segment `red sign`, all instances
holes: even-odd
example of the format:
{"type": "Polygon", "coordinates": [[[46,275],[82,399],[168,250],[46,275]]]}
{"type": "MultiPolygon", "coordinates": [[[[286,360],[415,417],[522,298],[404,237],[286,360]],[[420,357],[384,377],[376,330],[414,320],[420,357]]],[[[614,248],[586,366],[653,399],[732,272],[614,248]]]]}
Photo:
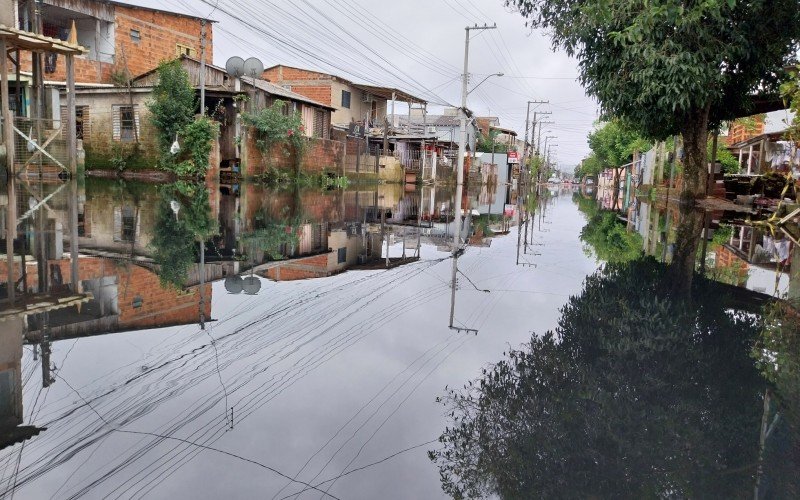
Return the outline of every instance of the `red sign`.
{"type": "Polygon", "coordinates": [[[510,151],[506,154],[508,154],[508,164],[518,164],[519,162],[519,153],[515,151],[510,151]]]}

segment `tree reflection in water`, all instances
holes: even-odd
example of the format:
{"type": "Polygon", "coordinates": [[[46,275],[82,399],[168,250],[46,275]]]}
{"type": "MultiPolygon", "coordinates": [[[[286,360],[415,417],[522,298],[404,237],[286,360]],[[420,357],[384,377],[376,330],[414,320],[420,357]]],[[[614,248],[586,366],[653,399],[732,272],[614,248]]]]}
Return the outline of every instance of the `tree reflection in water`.
{"type": "Polygon", "coordinates": [[[152,238],[153,257],[162,286],[173,286],[179,288],[185,285],[190,267],[196,262],[199,251],[197,241],[204,241],[217,232],[217,222],[211,217],[211,213],[208,190],[205,185],[179,181],[160,188],[160,198],[152,238]]]}
{"type": "MultiPolygon", "coordinates": [[[[650,257],[609,265],[586,279],[581,296],[572,297],[564,307],[556,329],[509,353],[506,359],[484,370],[483,376],[462,389],[449,391],[443,399],[451,422],[440,438],[443,447],[428,454],[439,467],[444,492],[457,499],[495,494],[505,498],[574,497],[752,497],[759,463],[759,442],[766,382],[752,361],[751,348],[762,327],[760,315],[734,308],[710,281],[696,279],[692,295],[704,300],[678,300],[663,286],[669,271],[650,257]]],[[[771,484],[762,477],[762,495],[771,484]]],[[[776,473],[764,464],[764,477],[776,473]]]]}

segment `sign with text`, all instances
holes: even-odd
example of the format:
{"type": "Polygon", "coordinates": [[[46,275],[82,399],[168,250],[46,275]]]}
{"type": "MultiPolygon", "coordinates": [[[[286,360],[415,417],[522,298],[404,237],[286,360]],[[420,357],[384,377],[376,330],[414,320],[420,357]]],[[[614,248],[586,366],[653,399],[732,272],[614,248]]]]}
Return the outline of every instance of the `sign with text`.
{"type": "Polygon", "coordinates": [[[519,153],[515,151],[510,151],[507,153],[508,157],[508,164],[519,164],[520,160],[519,157],[519,153]]]}
{"type": "Polygon", "coordinates": [[[505,217],[509,218],[514,217],[516,210],[516,205],[510,204],[505,204],[504,209],[504,217],[505,217]]]}

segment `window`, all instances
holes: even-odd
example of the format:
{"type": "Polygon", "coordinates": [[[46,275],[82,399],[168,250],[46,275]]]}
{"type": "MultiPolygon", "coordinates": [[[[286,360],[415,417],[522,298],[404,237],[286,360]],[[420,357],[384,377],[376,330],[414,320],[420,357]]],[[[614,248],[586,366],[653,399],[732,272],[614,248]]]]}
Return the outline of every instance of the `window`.
{"type": "Polygon", "coordinates": [[[185,55],[187,56],[194,57],[196,53],[195,49],[189,46],[181,44],[176,44],[176,55],[179,56],[185,55]]]}
{"type": "Polygon", "coordinates": [[[321,138],[325,138],[325,114],[323,110],[315,110],[314,115],[314,128],[313,133],[314,137],[321,138]]]}
{"type": "Polygon", "coordinates": [[[348,108],[348,110],[351,106],[351,92],[344,90],[342,90],[341,101],[341,106],[344,108],[348,108]]]}
{"type": "Polygon", "coordinates": [[[88,106],[76,106],[76,138],[83,140],[86,130],[88,127],[88,106]]]}
{"type": "Polygon", "coordinates": [[[120,139],[124,142],[130,142],[135,140],[135,119],[133,107],[129,106],[120,107],[120,139]]]}
{"type": "Polygon", "coordinates": [[[338,262],[339,264],[346,263],[347,259],[347,249],[348,248],[344,247],[338,249],[338,262]]]}
{"type": "Polygon", "coordinates": [[[133,42],[138,43],[141,41],[141,35],[139,30],[135,29],[131,29],[130,32],[130,37],[133,42]]]}
{"type": "MultiPolygon", "coordinates": [[[[76,138],[82,140],[89,137],[90,135],[89,106],[81,105],[76,107],[76,138]]],[[[61,106],[61,124],[64,137],[66,137],[66,129],[68,120],[67,113],[67,106],[61,106]]]]}
{"type": "Polygon", "coordinates": [[[113,129],[113,138],[115,141],[128,142],[135,142],[138,138],[138,133],[140,129],[139,116],[138,110],[136,105],[132,106],[128,105],[117,105],[112,107],[113,129]]]}
{"type": "Polygon", "coordinates": [[[130,206],[114,207],[114,241],[130,243],[135,241],[137,229],[137,222],[134,208],[130,206]]]}

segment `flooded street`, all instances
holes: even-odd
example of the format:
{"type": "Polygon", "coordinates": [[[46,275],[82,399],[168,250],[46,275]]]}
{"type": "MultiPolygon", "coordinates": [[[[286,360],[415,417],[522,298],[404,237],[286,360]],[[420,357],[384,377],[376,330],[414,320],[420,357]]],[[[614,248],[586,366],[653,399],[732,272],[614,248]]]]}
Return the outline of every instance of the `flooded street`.
{"type": "Polygon", "coordinates": [[[488,499],[799,499],[800,489],[800,0],[760,2],[550,2],[526,0],[447,2],[272,2],[257,0],[0,0],[0,499],[488,499]]]}
{"type": "MultiPolygon", "coordinates": [[[[31,316],[19,366],[25,424],[39,428],[39,435],[2,451],[5,489],[21,498],[124,497],[168,498],[185,495],[187,484],[197,498],[283,496],[305,491],[302,496],[312,498],[324,491],[345,498],[417,498],[442,496],[436,467],[427,456],[447,423],[437,396],[479,375],[482,367],[501,358],[505,351],[556,325],[559,308],[598,265],[576,242],[584,221],[568,191],[543,198],[541,215],[532,215],[518,233],[518,219],[505,221],[510,233],[477,241],[460,256],[454,320],[455,329],[449,328],[451,258],[447,224],[435,218],[452,195],[428,188],[404,193],[401,186],[320,192],[270,193],[254,186],[241,186],[240,196],[220,193],[211,205],[219,208],[220,237],[207,247],[205,262],[208,276],[241,266],[241,272],[181,291],[160,281],[148,263],[157,236],[161,187],[92,181],[90,189],[81,188],[80,280],[98,291],[89,301],[31,316]],[[328,244],[342,235],[350,252],[373,237],[370,261],[340,273],[312,265],[306,256],[274,261],[264,254],[233,257],[235,248],[247,248],[249,231],[263,219],[275,215],[294,220],[301,250],[316,224],[326,227],[328,244]],[[255,276],[261,286],[257,294],[235,293],[235,276],[255,276]],[[267,204],[281,198],[294,199],[293,215],[267,204]],[[49,349],[49,381],[44,389],[42,356],[49,349]],[[363,225],[364,231],[346,229],[366,217],[381,222],[363,225]],[[429,219],[428,223],[404,225],[403,206],[410,218],[429,219]],[[413,214],[423,201],[438,213],[413,214]],[[136,216],[129,227],[126,214],[136,216]]],[[[48,200],[44,223],[35,214],[23,225],[30,249],[45,240],[51,291],[69,278],[68,253],[60,262],[51,251],[61,240],[59,217],[66,214],[68,187],[48,200]]],[[[28,254],[28,281],[37,279],[36,259],[28,254]]],[[[30,194],[21,185],[16,198],[27,205],[30,194]]],[[[186,276],[196,280],[195,263],[186,276]]]]}

